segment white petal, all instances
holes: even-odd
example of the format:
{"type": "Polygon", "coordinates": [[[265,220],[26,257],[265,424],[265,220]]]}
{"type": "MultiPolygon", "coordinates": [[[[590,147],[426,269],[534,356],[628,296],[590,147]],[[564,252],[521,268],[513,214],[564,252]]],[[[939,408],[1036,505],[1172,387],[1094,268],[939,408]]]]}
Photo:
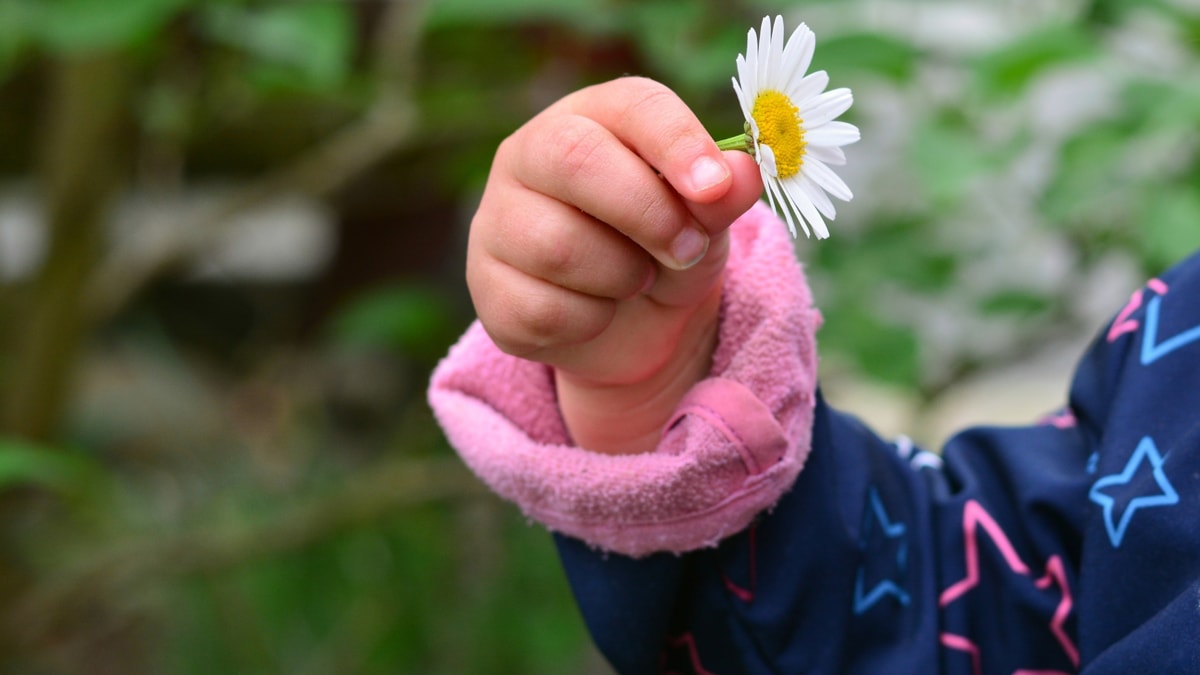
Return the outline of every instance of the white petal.
{"type": "Polygon", "coordinates": [[[732,78],[733,87],[745,119],[751,120],[752,104],[750,100],[743,91],[738,79],[736,78],[732,78]]]}
{"type": "Polygon", "coordinates": [[[810,200],[797,190],[784,192],[791,204],[803,217],[813,229],[818,239],[823,239],[829,237],[829,232],[825,223],[820,214],[810,200]]]}
{"type": "Polygon", "coordinates": [[[805,153],[806,157],[812,157],[830,166],[840,166],[846,164],[846,158],[844,152],[840,147],[817,145],[810,143],[805,147],[805,153]]]}
{"type": "Polygon", "coordinates": [[[758,64],[758,40],[756,31],[752,28],[747,32],[747,46],[745,54],[745,60],[746,68],[745,72],[739,71],[739,78],[745,84],[749,85],[751,82],[756,81],[758,64]]]}
{"type": "Polygon", "coordinates": [[[770,47],[771,24],[769,18],[764,17],[758,37],[758,54],[759,60],[757,69],[756,80],[761,86],[770,81],[768,78],[770,66],[772,61],[770,47]]]}
{"type": "Polygon", "coordinates": [[[809,157],[801,167],[801,171],[808,176],[819,186],[833,196],[844,201],[850,201],[853,197],[851,190],[835,172],[819,160],[809,157]]]}
{"type": "Polygon", "coordinates": [[[777,16],[772,27],[770,50],[771,60],[772,64],[769,75],[772,81],[778,81],[784,70],[786,63],[783,58],[783,54],[785,46],[784,24],[781,16],[777,16]]]}
{"type": "Polygon", "coordinates": [[[737,63],[739,84],[742,89],[742,96],[741,100],[743,113],[747,120],[751,119],[754,103],[761,89],[755,79],[755,70],[757,66],[756,58],[738,56],[737,63]]]}
{"type": "Polygon", "coordinates": [[[809,100],[804,107],[800,107],[800,115],[807,127],[814,127],[825,124],[833,120],[849,109],[853,102],[853,97],[850,90],[846,88],[841,88],[825,92],[809,100]]]}
{"type": "Polygon", "coordinates": [[[812,146],[842,146],[856,142],[861,138],[857,127],[849,123],[833,121],[814,128],[805,128],[805,141],[812,146]]]}
{"type": "MultiPolygon", "coordinates": [[[[756,139],[756,157],[761,170],[774,179],[777,179],[778,171],[773,151],[768,145],[758,144],[756,139]]],[[[753,136],[757,139],[757,129],[753,136]]]]}
{"type": "Polygon", "coordinates": [[[824,71],[817,71],[807,75],[797,82],[788,86],[785,92],[795,105],[803,109],[809,100],[824,91],[828,84],[829,80],[828,74],[824,71]]]}
{"type": "Polygon", "coordinates": [[[811,62],[815,47],[815,40],[811,30],[802,22],[793,32],[786,44],[782,58],[786,74],[783,80],[784,88],[793,81],[798,82],[806,72],[811,62]]]}
{"type": "MultiPolygon", "coordinates": [[[[774,213],[778,216],[781,214],[780,205],[776,202],[775,189],[773,183],[774,179],[770,178],[764,173],[762,176],[763,183],[767,198],[768,203],[774,213]]],[[[795,239],[796,233],[795,226],[789,217],[786,221],[790,232],[795,239]]],[[[786,209],[786,204],[783,205],[786,209]]]]}
{"type": "Polygon", "coordinates": [[[795,71],[794,66],[797,62],[800,56],[800,50],[803,46],[801,41],[796,39],[796,34],[801,29],[797,28],[785,43],[781,57],[781,68],[780,73],[781,79],[785,85],[795,71]]]}
{"type": "Polygon", "coordinates": [[[802,173],[798,177],[794,177],[793,181],[799,188],[810,200],[823,215],[831,220],[836,219],[836,208],[826,193],[807,176],[802,173]]]}
{"type": "Polygon", "coordinates": [[[759,86],[756,80],[757,56],[756,51],[748,51],[746,56],[739,55],[736,62],[738,75],[738,79],[751,100],[756,96],[759,86]]]}
{"type": "Polygon", "coordinates": [[[776,214],[783,213],[790,232],[794,239],[798,236],[795,221],[799,220],[801,228],[803,228],[806,237],[812,236],[803,220],[799,216],[799,212],[794,210],[785,197],[782,187],[775,178],[764,182],[767,188],[768,200],[776,214]]]}

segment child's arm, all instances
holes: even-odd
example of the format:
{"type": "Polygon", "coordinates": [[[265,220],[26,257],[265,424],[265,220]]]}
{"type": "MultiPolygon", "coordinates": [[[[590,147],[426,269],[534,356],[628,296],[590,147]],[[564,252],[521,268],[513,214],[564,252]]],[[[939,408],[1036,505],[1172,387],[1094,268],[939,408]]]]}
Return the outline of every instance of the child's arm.
{"type": "Polygon", "coordinates": [[[620,672],[813,673],[1100,673],[1200,673],[1200,304],[1199,253],[1136,292],[1079,363],[1066,408],[1031,427],[975,428],[953,437],[939,456],[881,440],[851,416],[837,413],[818,394],[808,458],[792,489],[751,526],[713,547],[636,559],[604,554],[575,538],[555,536],[571,582],[596,642],[620,672]]]}
{"type": "Polygon", "coordinates": [[[473,234],[468,272],[481,318],[436,371],[429,397],[453,445],[488,484],[555,531],[568,575],[596,641],[620,672],[1008,673],[1019,672],[1193,672],[1200,663],[1196,608],[1200,592],[1200,425],[1200,257],[1143,289],[1083,359],[1065,413],[1032,428],[971,430],[951,440],[940,458],[884,441],[824,403],[815,387],[814,332],[819,320],[781,224],[758,205],[725,230],[725,218],[687,215],[725,208],[733,214],[760,189],[746,158],[728,157],[729,186],[710,201],[689,190],[672,163],[639,146],[640,132],[667,118],[694,124],[676,98],[641,80],[626,80],[585,91],[579,111],[556,105],[502,147],[473,234]],[[568,170],[594,198],[637,201],[649,191],[645,218],[652,223],[702,223],[711,241],[708,256],[689,271],[673,270],[636,221],[604,229],[578,193],[518,177],[544,148],[525,144],[555,128],[591,122],[555,117],[630,105],[638,90],[654,95],[641,111],[604,118],[627,155],[604,133],[575,169],[612,150],[653,186],[639,190],[619,177],[568,170]],[[649,276],[674,288],[705,288],[677,305],[644,301],[617,278],[649,276]],[[648,450],[619,458],[593,451],[648,450]],[[521,245],[502,253],[506,238],[518,238],[521,245]],[[639,157],[665,177],[637,168],[639,157]],[[596,254],[613,262],[589,268],[596,254]],[[615,228],[629,240],[607,238],[615,228]]]}
{"type": "MultiPolygon", "coordinates": [[[[662,401],[665,411],[651,433],[658,443],[653,452],[613,456],[586,449],[560,413],[561,378],[556,392],[554,370],[547,365],[503,353],[478,322],[471,327],[434,374],[429,396],[448,438],[465,462],[501,495],[518,503],[529,516],[557,531],[587,540],[608,550],[637,555],[663,550],[684,551],[707,545],[740,530],[789,488],[808,453],[814,403],[816,357],[813,336],[819,322],[785,228],[760,202],[726,231],[727,258],[715,352],[700,359],[708,372],[677,401],[662,401]]],[[[641,359],[643,344],[632,344],[619,351],[601,351],[598,357],[619,366],[621,358],[641,359]]],[[[603,423],[616,434],[626,430],[631,418],[616,412],[603,423]]]]}

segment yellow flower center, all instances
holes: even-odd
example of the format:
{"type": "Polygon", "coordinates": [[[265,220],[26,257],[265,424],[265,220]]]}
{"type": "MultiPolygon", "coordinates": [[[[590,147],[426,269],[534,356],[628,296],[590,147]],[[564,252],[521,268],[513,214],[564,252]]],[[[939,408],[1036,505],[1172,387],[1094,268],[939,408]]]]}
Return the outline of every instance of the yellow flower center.
{"type": "Polygon", "coordinates": [[[755,99],[752,115],[759,129],[758,142],[771,148],[775,158],[778,178],[788,178],[798,173],[803,162],[806,144],[804,137],[804,131],[798,109],[785,94],[774,90],[762,90],[755,99]]]}

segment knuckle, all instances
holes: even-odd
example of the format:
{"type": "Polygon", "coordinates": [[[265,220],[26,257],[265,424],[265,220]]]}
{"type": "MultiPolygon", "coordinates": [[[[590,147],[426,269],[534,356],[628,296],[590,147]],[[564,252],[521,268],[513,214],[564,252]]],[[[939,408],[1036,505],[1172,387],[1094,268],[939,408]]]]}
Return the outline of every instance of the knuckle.
{"type": "Polygon", "coordinates": [[[516,154],[519,152],[518,147],[521,141],[521,134],[524,129],[519,129],[503,139],[497,147],[495,155],[498,158],[502,158],[512,154],[516,154]]]}
{"type": "Polygon", "coordinates": [[[664,85],[650,80],[645,80],[643,84],[637,86],[635,95],[631,97],[623,113],[623,117],[627,119],[636,118],[647,114],[655,118],[661,118],[661,112],[682,106],[681,102],[675,93],[664,85]]]}
{"type": "Polygon", "coordinates": [[[576,244],[573,240],[556,237],[544,239],[539,243],[541,249],[538,258],[544,277],[554,281],[563,278],[579,268],[579,257],[576,244]]]}
{"type": "Polygon", "coordinates": [[[525,304],[520,310],[521,324],[524,328],[529,342],[539,347],[545,347],[560,344],[569,339],[568,331],[572,323],[569,319],[571,312],[567,303],[559,299],[544,298],[539,301],[525,304]]]}
{"type": "Polygon", "coordinates": [[[536,290],[526,288],[521,292],[492,293],[476,308],[481,323],[495,345],[504,353],[526,359],[541,361],[559,348],[586,342],[605,330],[616,310],[616,300],[584,296],[548,285],[536,290]]]}
{"type": "Polygon", "coordinates": [[[568,179],[573,179],[595,171],[593,165],[605,139],[599,128],[591,124],[587,124],[583,117],[566,116],[553,123],[547,131],[545,140],[548,150],[544,156],[551,158],[554,164],[549,168],[552,172],[568,179]]]}
{"type": "Polygon", "coordinates": [[[536,301],[526,303],[518,310],[520,314],[519,322],[522,327],[522,344],[526,346],[527,354],[558,347],[586,342],[602,332],[611,320],[616,305],[615,301],[596,298],[583,299],[563,294],[557,294],[552,297],[543,297],[536,301]]]}
{"type": "Polygon", "coordinates": [[[494,307],[488,318],[480,317],[482,323],[492,340],[501,351],[512,356],[527,358],[541,350],[556,346],[561,342],[560,335],[564,323],[561,317],[562,308],[546,303],[519,301],[514,298],[512,303],[501,311],[494,307]]]}
{"type": "Polygon", "coordinates": [[[648,97],[668,96],[674,98],[676,96],[670,88],[660,82],[644,76],[627,76],[619,79],[621,84],[629,89],[634,101],[642,100],[648,97]]]}
{"type": "Polygon", "coordinates": [[[524,341],[501,330],[498,330],[496,326],[487,322],[481,322],[485,331],[491,340],[501,352],[519,358],[526,358],[536,350],[536,347],[530,345],[524,341]]]}
{"type": "Polygon", "coordinates": [[[636,78],[633,88],[636,94],[630,97],[630,101],[623,114],[626,119],[653,119],[656,126],[661,156],[668,158],[693,154],[703,149],[711,140],[702,126],[679,96],[667,86],[655,81],[644,78],[636,78]]]}

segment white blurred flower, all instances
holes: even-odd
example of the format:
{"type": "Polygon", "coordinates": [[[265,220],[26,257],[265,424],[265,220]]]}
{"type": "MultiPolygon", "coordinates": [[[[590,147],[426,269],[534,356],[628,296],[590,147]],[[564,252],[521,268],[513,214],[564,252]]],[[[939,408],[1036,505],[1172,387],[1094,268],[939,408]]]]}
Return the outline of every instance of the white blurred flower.
{"type": "Polygon", "coordinates": [[[810,236],[810,229],[819,238],[827,238],[829,233],[823,218],[834,219],[837,214],[829,195],[848,202],[852,197],[851,190],[830,167],[845,164],[844,146],[859,140],[859,129],[853,125],[834,120],[851,106],[853,99],[850,89],[842,88],[825,92],[829,77],[823,70],[806,75],[815,47],[815,36],[803,22],[785,42],[782,17],[776,17],[773,23],[765,17],[760,32],[749,30],[746,53],[737,57],[738,76],[733,79],[733,85],[746,119],[746,134],[719,142],[722,149],[741,149],[753,154],[760,168],[769,202],[776,213],[782,211],[793,237],[797,236],[796,223],[810,236]]]}

